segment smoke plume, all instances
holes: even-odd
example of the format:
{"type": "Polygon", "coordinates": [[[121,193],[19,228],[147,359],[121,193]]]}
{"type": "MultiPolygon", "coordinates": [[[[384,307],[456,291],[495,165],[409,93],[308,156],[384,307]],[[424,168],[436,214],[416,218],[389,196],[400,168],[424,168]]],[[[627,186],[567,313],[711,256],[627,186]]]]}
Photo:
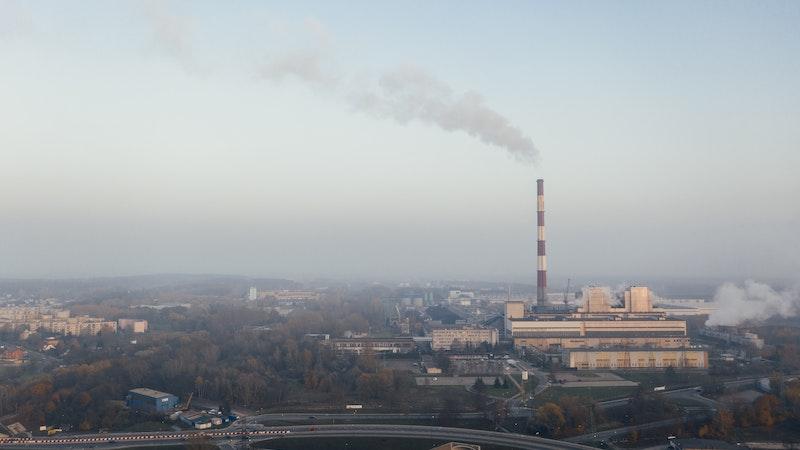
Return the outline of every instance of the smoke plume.
{"type": "Polygon", "coordinates": [[[389,118],[403,124],[416,120],[423,123],[435,125],[446,131],[461,131],[485,143],[505,149],[511,156],[520,161],[534,163],[538,160],[538,152],[531,139],[518,128],[512,125],[509,119],[487,106],[482,96],[475,92],[455,93],[451,87],[422,70],[414,67],[402,67],[382,74],[374,87],[357,88],[349,94],[348,100],[355,109],[382,118],[389,118]]]}
{"type": "Polygon", "coordinates": [[[326,66],[326,59],[322,49],[306,49],[298,51],[286,53],[276,58],[271,59],[260,69],[260,75],[264,78],[276,82],[281,82],[288,78],[294,78],[314,86],[331,88],[335,89],[339,82],[339,77],[335,75],[333,70],[326,66]]]}
{"type": "Polygon", "coordinates": [[[715,293],[714,301],[718,309],[710,315],[705,325],[712,326],[735,326],[747,321],[760,322],[776,316],[786,318],[800,315],[800,286],[778,292],[768,285],[749,280],[747,280],[742,288],[732,283],[727,283],[719,287],[715,293]]]}
{"type": "Polygon", "coordinates": [[[536,163],[540,155],[532,140],[504,116],[488,106],[481,95],[473,91],[457,94],[449,85],[417,67],[407,66],[388,71],[375,78],[361,76],[349,78],[336,73],[329,61],[323,48],[293,51],[270,59],[260,68],[260,76],[276,83],[292,78],[316,88],[322,88],[340,98],[356,111],[403,124],[415,121],[436,126],[448,132],[460,131],[487,144],[502,148],[519,162],[536,163]]]}
{"type": "Polygon", "coordinates": [[[187,72],[197,72],[198,68],[191,46],[191,38],[192,30],[191,23],[188,17],[173,13],[165,2],[150,0],[141,2],[142,12],[152,29],[154,43],[161,52],[178,62],[187,72]]]}
{"type": "MultiPolygon", "coordinates": [[[[330,47],[331,37],[321,22],[307,18],[303,24],[303,33],[310,44],[269,57],[258,69],[258,77],[277,83],[290,79],[298,80],[320,91],[333,95],[356,111],[405,124],[414,121],[436,126],[448,132],[460,131],[487,144],[501,148],[518,161],[529,163],[537,163],[539,155],[533,141],[506,117],[487,105],[482,95],[473,91],[458,93],[447,84],[419,68],[408,66],[384,72],[377,77],[347,76],[348,72],[339,72],[330,47]]],[[[155,42],[162,52],[176,60],[189,72],[197,72],[199,68],[191,44],[192,27],[189,18],[174,13],[162,2],[144,0],[143,10],[152,30],[155,42]]]]}

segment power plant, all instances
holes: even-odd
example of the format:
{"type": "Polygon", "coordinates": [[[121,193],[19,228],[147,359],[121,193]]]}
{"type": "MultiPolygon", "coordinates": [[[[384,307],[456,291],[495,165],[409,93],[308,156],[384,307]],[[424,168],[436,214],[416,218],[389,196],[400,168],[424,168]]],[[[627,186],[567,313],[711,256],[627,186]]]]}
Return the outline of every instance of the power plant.
{"type": "Polygon", "coordinates": [[[515,348],[539,353],[552,360],[556,359],[574,368],[585,369],[608,368],[664,368],[669,366],[687,368],[706,368],[708,359],[706,351],[692,349],[685,320],[668,316],[668,310],[653,306],[653,295],[647,286],[631,286],[619,295],[614,295],[609,287],[589,286],[582,289],[582,306],[549,305],[547,301],[547,273],[543,179],[537,179],[537,296],[534,305],[529,305],[522,301],[507,301],[505,308],[505,336],[512,340],[515,348]]]}

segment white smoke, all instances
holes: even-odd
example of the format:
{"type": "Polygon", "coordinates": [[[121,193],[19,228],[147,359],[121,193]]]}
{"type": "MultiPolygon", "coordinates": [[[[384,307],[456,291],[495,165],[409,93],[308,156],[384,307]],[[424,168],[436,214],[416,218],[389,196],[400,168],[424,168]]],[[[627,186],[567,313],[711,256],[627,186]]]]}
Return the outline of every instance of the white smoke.
{"type": "Polygon", "coordinates": [[[382,118],[389,118],[403,124],[416,120],[425,123],[435,125],[446,131],[461,131],[485,143],[502,148],[519,161],[534,163],[538,161],[538,152],[531,139],[518,128],[512,125],[509,119],[487,106],[481,94],[470,91],[457,95],[451,87],[419,68],[406,66],[383,73],[372,87],[358,87],[349,94],[348,100],[355,109],[382,118]]]}
{"type": "MultiPolygon", "coordinates": [[[[415,121],[436,126],[448,132],[460,131],[487,144],[502,148],[519,162],[536,163],[540,157],[533,141],[506,117],[490,107],[479,93],[471,91],[458,93],[446,83],[419,68],[406,66],[387,71],[376,77],[347,75],[353,71],[339,72],[331,48],[332,39],[322,23],[314,19],[305,19],[302,29],[306,43],[301,46],[270,57],[257,69],[258,77],[277,83],[290,79],[298,80],[320,91],[333,95],[356,111],[406,124],[415,121]]],[[[143,0],[143,11],[152,29],[155,42],[163,53],[175,59],[189,72],[198,72],[198,65],[191,44],[192,27],[189,19],[172,12],[163,1],[143,0]]]]}
{"type": "Polygon", "coordinates": [[[2,0],[0,3],[0,39],[7,39],[11,40],[31,33],[34,29],[32,16],[26,5],[20,1],[14,0],[2,0]]]}
{"type": "Polygon", "coordinates": [[[748,279],[742,288],[732,283],[725,283],[717,289],[714,298],[717,310],[712,313],[705,324],[709,326],[735,326],[747,321],[759,322],[774,317],[781,317],[786,318],[800,315],[800,287],[778,291],[766,284],[756,282],[748,279]]]}
{"type": "Polygon", "coordinates": [[[280,82],[288,78],[293,78],[301,80],[311,85],[322,87],[336,88],[340,80],[331,68],[327,67],[327,59],[323,50],[318,48],[289,52],[269,60],[260,68],[260,76],[275,82],[280,82]]]}
{"type": "Polygon", "coordinates": [[[384,72],[376,78],[361,76],[348,78],[337,74],[329,60],[329,56],[322,47],[292,51],[270,59],[259,69],[263,78],[278,82],[292,78],[316,88],[321,88],[339,97],[356,111],[405,124],[414,121],[437,126],[446,131],[460,131],[487,144],[502,148],[518,161],[536,164],[540,155],[532,140],[504,116],[488,106],[481,94],[471,91],[458,94],[447,84],[418,67],[405,66],[384,72]]]}
{"type": "Polygon", "coordinates": [[[153,0],[145,0],[140,3],[142,12],[153,32],[153,41],[159,51],[178,62],[188,72],[197,72],[199,68],[191,45],[192,31],[191,21],[188,17],[174,13],[166,2],[153,0]]]}

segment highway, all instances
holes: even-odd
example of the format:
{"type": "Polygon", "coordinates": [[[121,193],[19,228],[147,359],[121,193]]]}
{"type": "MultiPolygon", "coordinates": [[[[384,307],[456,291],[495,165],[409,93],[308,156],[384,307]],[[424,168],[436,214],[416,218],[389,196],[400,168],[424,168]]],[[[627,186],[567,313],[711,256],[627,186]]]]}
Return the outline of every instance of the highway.
{"type": "Polygon", "coordinates": [[[222,444],[247,437],[251,442],[274,439],[283,437],[302,438],[359,437],[417,438],[447,441],[464,441],[492,445],[507,446],[515,449],[562,450],[566,449],[585,450],[589,448],[578,444],[518,434],[456,428],[403,425],[372,425],[360,424],[277,427],[265,427],[257,425],[245,433],[241,424],[223,430],[207,431],[155,432],[64,435],[50,437],[39,437],[19,439],[7,438],[0,439],[0,448],[6,449],[29,448],[67,448],[71,447],[116,448],[161,443],[201,440],[215,441],[222,444]]]}

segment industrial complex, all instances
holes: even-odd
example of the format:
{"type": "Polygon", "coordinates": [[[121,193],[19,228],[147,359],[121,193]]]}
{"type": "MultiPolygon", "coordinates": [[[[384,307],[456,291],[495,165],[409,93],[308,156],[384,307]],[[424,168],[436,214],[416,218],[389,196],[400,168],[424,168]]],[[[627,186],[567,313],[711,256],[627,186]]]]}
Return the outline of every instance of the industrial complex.
{"type": "Polygon", "coordinates": [[[571,368],[583,369],[606,368],[706,368],[708,355],[704,350],[692,350],[685,320],[677,318],[674,310],[653,307],[653,294],[646,286],[632,286],[615,295],[609,287],[589,286],[582,289],[579,306],[551,305],[547,299],[547,262],[546,257],[543,179],[537,181],[537,297],[534,305],[518,300],[506,302],[504,314],[504,336],[512,341],[516,350],[536,352],[551,360],[557,360],[571,368]]]}

